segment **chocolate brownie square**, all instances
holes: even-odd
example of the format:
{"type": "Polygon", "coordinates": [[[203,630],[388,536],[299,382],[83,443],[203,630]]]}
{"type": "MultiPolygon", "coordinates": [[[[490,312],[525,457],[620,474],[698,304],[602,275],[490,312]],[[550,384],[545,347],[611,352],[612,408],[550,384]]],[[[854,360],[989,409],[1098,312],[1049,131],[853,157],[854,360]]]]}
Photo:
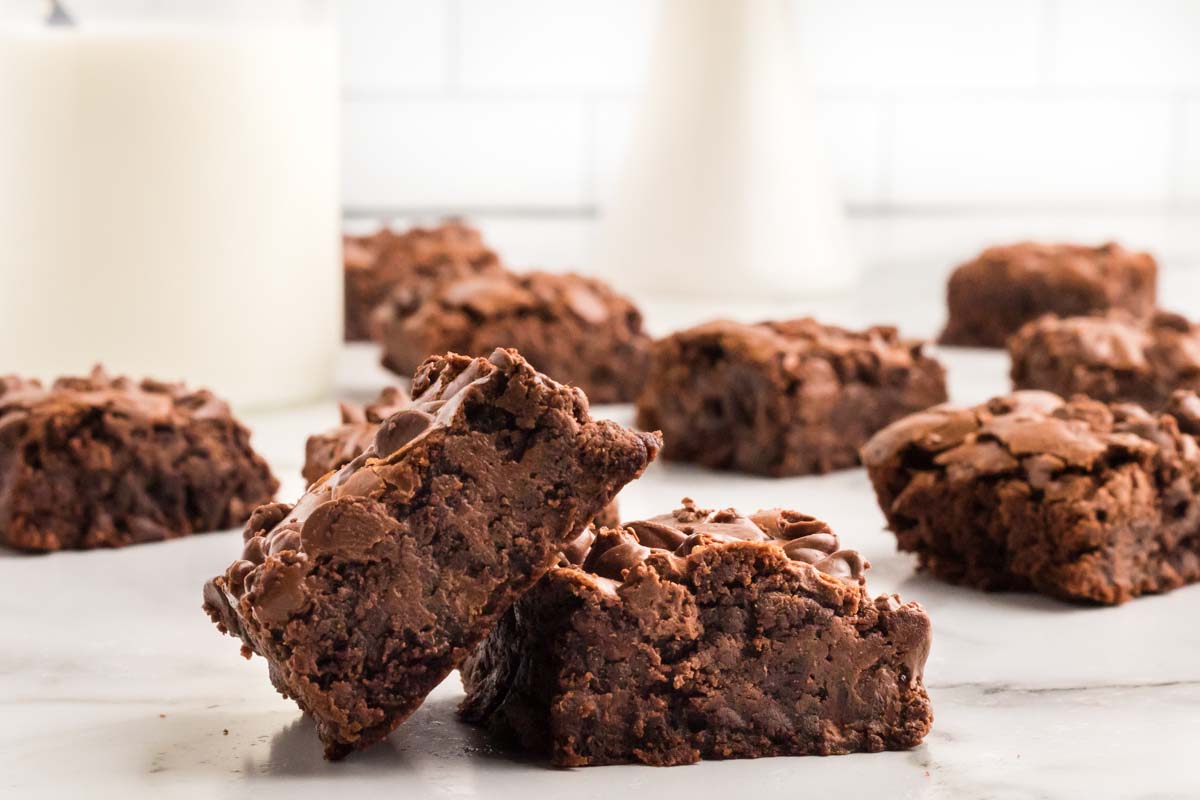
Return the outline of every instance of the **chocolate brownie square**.
{"type": "Polygon", "coordinates": [[[1066,396],[1085,394],[1097,400],[1137,402],[1151,409],[1163,408],[1175,389],[1200,389],[1200,327],[1175,314],[1159,311],[1148,320],[1139,321],[1118,312],[1102,317],[1042,317],[1024,326],[1007,342],[1012,364],[1011,375],[1015,389],[1042,389],[1066,396]]]}
{"type": "Polygon", "coordinates": [[[1054,245],[1027,242],[988,249],[974,259],[955,268],[947,287],[948,321],[939,341],[948,345],[1000,348],[1023,324],[1048,313],[1065,317],[1095,314],[1121,309],[1138,318],[1148,317],[1156,306],[1157,264],[1148,253],[1130,251],[1114,243],[1093,247],[1065,244],[1054,245]]]}
{"type": "MultiPolygon", "coordinates": [[[[383,420],[411,405],[411,397],[400,387],[389,387],[384,389],[374,403],[363,406],[350,403],[340,404],[343,423],[322,433],[311,435],[306,442],[306,460],[301,474],[311,484],[330,472],[346,465],[370,446],[383,420]]],[[[618,502],[614,499],[593,520],[594,525],[613,527],[619,524],[618,502]]]]}
{"type": "Polygon", "coordinates": [[[228,406],[207,390],[189,390],[181,384],[113,378],[97,367],[88,377],[62,377],[47,388],[37,381],[10,376],[0,378],[0,543],[26,552],[123,546],[230,528],[243,524],[254,507],[270,501],[278,485],[264,460],[250,446],[250,433],[232,415],[228,406]]]}
{"type": "Polygon", "coordinates": [[[656,455],[659,439],[589,417],[586,399],[578,390],[559,385],[533,370],[515,351],[497,350],[487,359],[451,355],[429,359],[414,377],[412,405],[383,420],[371,446],[347,465],[315,482],[294,506],[275,504],[259,508],[246,526],[243,556],[204,587],[204,607],[220,630],[243,639],[243,653],[264,656],[274,686],[313,717],[327,756],[335,759],[385,738],[468,655],[511,604],[555,564],[559,552],[656,455]]]}
{"type": "Polygon", "coordinates": [[[856,332],[806,319],[752,324],[718,321],[682,331],[656,343],[648,379],[638,402],[638,426],[665,433],[665,458],[724,469],[776,476],[822,473],[859,464],[858,448],[876,431],[899,417],[946,400],[945,371],[937,361],[923,354],[921,341],[901,339],[894,328],[879,326],[856,332]]]}
{"type": "Polygon", "coordinates": [[[466,696],[461,716],[566,767],[635,762],[676,766],[701,760],[909,749],[919,744],[930,728],[933,714],[922,679],[931,639],[930,621],[920,606],[888,595],[872,599],[863,585],[865,564],[856,552],[844,550],[824,523],[797,512],[773,509],[746,516],[732,510],[704,511],[685,499],[683,509],[614,530],[588,531],[567,550],[564,560],[515,605],[462,667],[466,696]]]}
{"type": "Polygon", "coordinates": [[[600,281],[578,275],[534,272],[523,274],[493,274],[444,284],[426,298],[416,298],[395,293],[377,315],[385,366],[400,374],[408,374],[430,353],[449,351],[480,356],[499,346],[516,348],[537,368],[557,380],[582,388],[592,402],[605,403],[631,401],[644,380],[651,340],[643,330],[641,315],[631,301],[600,281]]]}
{"type": "Polygon", "coordinates": [[[917,553],[921,567],[947,581],[989,590],[1033,590],[1064,599],[1114,604],[1148,593],[1163,592],[1200,579],[1200,448],[1171,415],[1154,415],[1134,404],[1108,404],[1082,397],[1068,401],[1048,392],[1023,391],[971,408],[943,406],[903,419],[877,434],[864,448],[864,459],[881,506],[902,550],[917,553]]]}
{"type": "Polygon", "coordinates": [[[370,339],[371,314],[394,290],[422,297],[442,281],[502,271],[499,257],[484,244],[478,231],[454,219],[430,228],[417,227],[398,233],[386,227],[369,236],[343,236],[345,320],[345,340],[357,341],[370,339]]]}
{"type": "Polygon", "coordinates": [[[324,432],[310,436],[306,443],[306,457],[302,472],[303,477],[311,484],[327,473],[340,468],[355,458],[370,446],[383,420],[411,405],[411,399],[405,390],[399,387],[386,387],[373,403],[364,406],[348,403],[340,403],[341,424],[324,432]]]}

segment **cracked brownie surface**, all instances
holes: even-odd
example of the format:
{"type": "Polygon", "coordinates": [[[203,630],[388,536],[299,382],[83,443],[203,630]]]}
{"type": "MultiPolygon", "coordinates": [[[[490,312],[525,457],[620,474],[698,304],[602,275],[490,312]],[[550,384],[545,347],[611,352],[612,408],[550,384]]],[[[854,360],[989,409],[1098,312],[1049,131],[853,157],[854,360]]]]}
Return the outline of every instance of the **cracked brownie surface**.
{"type": "Polygon", "coordinates": [[[1200,327],[1176,314],[1159,311],[1148,320],[1140,321],[1120,313],[1105,316],[1061,318],[1048,315],[1024,326],[1007,342],[1012,364],[1011,375],[1015,389],[1042,389],[1066,396],[1085,394],[1097,400],[1137,402],[1151,409],[1164,408],[1174,390],[1200,388],[1200,327]]]}
{"type": "Polygon", "coordinates": [[[631,301],[601,281],[574,274],[531,272],[520,274],[502,273],[455,281],[422,298],[398,292],[377,312],[376,321],[384,347],[384,366],[402,375],[411,372],[429,353],[450,351],[474,355],[486,354],[496,347],[512,347],[520,351],[536,368],[557,380],[582,388],[593,403],[631,402],[645,379],[651,339],[643,330],[641,314],[631,301]]]}
{"type": "Polygon", "coordinates": [[[382,421],[370,447],[342,468],[317,480],[294,506],[276,503],[259,508],[246,526],[243,556],[204,587],[204,607],[219,629],[243,640],[243,654],[264,656],[274,686],[312,716],[328,757],[338,758],[382,739],[409,715],[489,631],[509,606],[556,562],[558,552],[656,455],[659,439],[590,418],[585,395],[536,373],[515,351],[497,350],[489,358],[435,357],[425,362],[414,379],[412,404],[382,421]]]}
{"type": "Polygon", "coordinates": [[[345,340],[350,341],[370,340],[372,315],[393,290],[423,297],[441,282],[476,275],[503,271],[498,256],[484,244],[478,230],[454,219],[432,227],[417,227],[400,233],[386,227],[368,236],[343,236],[345,323],[345,340]]]}
{"type": "Polygon", "coordinates": [[[278,485],[264,460],[250,446],[250,432],[233,417],[227,404],[206,390],[190,390],[181,384],[113,378],[97,367],[89,376],[61,378],[49,387],[13,376],[0,377],[0,544],[31,551],[117,547],[231,528],[243,524],[256,506],[270,501],[278,485]]]}
{"type": "Polygon", "coordinates": [[[708,467],[777,476],[827,472],[859,465],[859,449],[876,430],[905,415],[946,400],[944,367],[923,353],[923,342],[901,338],[893,327],[879,326],[855,332],[807,319],[751,324],[718,320],[673,334],[656,343],[646,384],[638,401],[637,424],[643,429],[664,431],[666,459],[698,463],[708,467]]]}
{"type": "Polygon", "coordinates": [[[990,590],[1034,590],[1065,599],[1115,604],[1143,594],[1169,590],[1200,579],[1200,447],[1171,414],[1155,415],[1134,404],[1107,404],[1080,396],[1068,401],[1048,392],[1022,391],[970,408],[943,406],[908,417],[879,432],[864,448],[864,461],[891,530],[897,535],[899,549],[917,553],[922,568],[946,580],[990,590]]]}
{"type": "Polygon", "coordinates": [[[1137,318],[1147,318],[1156,308],[1157,264],[1150,254],[1128,250],[1114,242],[1095,247],[1066,244],[1021,243],[989,248],[975,258],[954,269],[947,286],[948,320],[938,342],[949,345],[1000,348],[1023,324],[1048,313],[1066,317],[1122,310],[1137,318]]]}
{"type": "Polygon", "coordinates": [[[587,530],[564,551],[563,561],[515,605],[461,669],[467,694],[461,716],[566,767],[635,762],[671,766],[709,759],[859,752],[914,747],[932,726],[932,711],[923,683],[923,669],[930,645],[930,623],[921,606],[888,595],[871,599],[864,586],[865,564],[856,552],[841,549],[825,523],[797,512],[773,509],[746,516],[733,510],[705,511],[686,499],[681,510],[614,529],[587,530]]]}

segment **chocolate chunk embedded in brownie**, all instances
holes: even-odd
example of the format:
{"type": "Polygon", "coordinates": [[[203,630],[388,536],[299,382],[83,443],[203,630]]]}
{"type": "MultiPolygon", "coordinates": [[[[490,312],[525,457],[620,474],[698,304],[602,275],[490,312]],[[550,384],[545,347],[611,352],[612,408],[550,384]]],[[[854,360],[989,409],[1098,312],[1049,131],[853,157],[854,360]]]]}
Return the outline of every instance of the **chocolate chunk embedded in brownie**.
{"type": "Polygon", "coordinates": [[[916,747],[930,729],[933,715],[922,677],[931,637],[930,621],[920,606],[888,595],[872,599],[863,585],[864,562],[856,552],[843,550],[824,523],[797,512],[773,509],[746,516],[732,510],[704,511],[685,500],[684,509],[614,530],[589,531],[568,549],[569,564],[555,568],[514,606],[462,668],[467,697],[461,707],[463,717],[567,767],[636,762],[671,766],[709,759],[879,751],[916,747]]]}
{"type": "Polygon", "coordinates": [[[594,403],[631,401],[644,380],[651,340],[643,330],[641,315],[632,302],[601,281],[577,275],[532,272],[524,274],[495,274],[445,283],[426,298],[396,292],[376,316],[384,349],[384,365],[397,373],[408,374],[430,353],[449,351],[475,355],[485,354],[496,347],[514,347],[537,368],[557,380],[580,387],[594,403]]]}
{"type": "Polygon", "coordinates": [[[945,580],[989,590],[1034,590],[1065,599],[1115,604],[1143,594],[1166,591],[1200,579],[1200,448],[1171,415],[1154,415],[1133,404],[1107,404],[1081,397],[1068,402],[1048,392],[1022,391],[972,408],[940,407],[901,420],[879,433],[864,447],[864,459],[880,503],[901,550],[916,552],[923,568],[945,580]]]}
{"type": "Polygon", "coordinates": [[[301,473],[310,484],[322,476],[347,464],[371,445],[382,420],[411,405],[411,400],[404,389],[397,387],[388,387],[383,390],[375,402],[364,406],[348,403],[341,403],[341,424],[324,432],[310,436],[306,443],[306,459],[301,473]]]}
{"type": "Polygon", "coordinates": [[[431,228],[416,227],[400,234],[386,227],[369,236],[345,236],[343,242],[345,277],[345,338],[349,341],[370,339],[370,321],[372,313],[392,291],[405,291],[421,297],[442,281],[502,270],[499,259],[483,242],[478,231],[458,221],[451,220],[431,228]]]}
{"type": "Polygon", "coordinates": [[[45,551],[123,546],[230,528],[243,524],[254,507],[270,501],[278,485],[264,460],[251,449],[249,432],[233,417],[228,406],[207,390],[190,390],[180,384],[112,378],[98,368],[86,377],[61,378],[48,388],[38,382],[10,376],[0,378],[0,543],[22,550],[45,551]]]}
{"type": "Polygon", "coordinates": [[[1114,242],[1097,247],[1062,244],[1053,245],[1027,242],[987,249],[976,258],[957,267],[949,279],[947,291],[948,321],[939,342],[950,345],[1000,348],[1025,323],[1047,313],[1066,317],[1102,313],[1116,308],[1139,318],[1150,316],[1156,305],[1157,263],[1148,253],[1129,251],[1114,242]]]}
{"type": "Polygon", "coordinates": [[[901,339],[894,328],[880,326],[857,332],[801,319],[750,325],[725,321],[713,322],[677,333],[656,343],[646,385],[638,401],[638,426],[664,432],[666,459],[698,463],[710,467],[777,476],[827,472],[859,464],[858,448],[876,431],[901,416],[946,400],[944,369],[937,361],[923,354],[921,341],[901,339]]]}
{"type": "Polygon", "coordinates": [[[1012,362],[1011,375],[1015,389],[1043,389],[1065,396],[1085,394],[1097,400],[1137,402],[1152,409],[1162,408],[1176,389],[1200,389],[1200,327],[1175,314],[1160,311],[1148,320],[1140,321],[1119,313],[1101,317],[1043,317],[1022,327],[1007,343],[1012,362]]]}
{"type": "Polygon", "coordinates": [[[508,607],[555,563],[561,550],[656,454],[659,439],[590,418],[585,396],[536,372],[514,351],[498,350],[485,360],[452,355],[427,360],[414,379],[412,405],[383,420],[370,448],[341,469],[318,480],[294,506],[276,504],[259,508],[246,526],[243,556],[204,587],[204,607],[220,629],[244,640],[243,653],[264,656],[276,688],[313,716],[328,757],[336,758],[379,741],[405,720],[491,629],[508,607]]]}

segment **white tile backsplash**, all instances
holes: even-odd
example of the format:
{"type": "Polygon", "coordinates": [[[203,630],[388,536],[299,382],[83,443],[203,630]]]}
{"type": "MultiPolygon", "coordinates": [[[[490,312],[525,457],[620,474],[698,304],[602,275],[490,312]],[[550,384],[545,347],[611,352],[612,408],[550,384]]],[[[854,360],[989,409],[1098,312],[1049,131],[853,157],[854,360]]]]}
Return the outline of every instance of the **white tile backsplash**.
{"type": "Polygon", "coordinates": [[[1200,86],[1200,3],[1195,0],[1058,0],[1051,5],[1055,40],[1050,77],[1057,85],[1099,87],[1145,86],[1152,87],[1200,86]]]}
{"type": "Polygon", "coordinates": [[[1037,82],[1043,3],[1039,0],[1006,0],[1002,2],[964,2],[960,0],[905,0],[901,2],[881,2],[877,0],[798,0],[796,25],[801,48],[814,81],[823,88],[976,87],[1027,85],[1037,82]]]}
{"type": "Polygon", "coordinates": [[[443,0],[341,0],[341,36],[343,84],[353,93],[414,90],[436,91],[445,88],[451,73],[451,7],[443,0]]]}
{"type": "MultiPolygon", "coordinates": [[[[1178,140],[1180,165],[1177,177],[1178,185],[1177,200],[1194,208],[1200,208],[1200,96],[1183,104],[1179,120],[1180,128],[1178,140]]],[[[1200,219],[1196,223],[1200,227],[1200,219]]]]}
{"type": "Polygon", "coordinates": [[[578,100],[494,99],[456,98],[428,99],[352,99],[345,103],[343,139],[343,200],[349,211],[374,209],[513,208],[532,210],[581,207],[587,203],[585,159],[585,106],[578,100]]]}
{"type": "Polygon", "coordinates": [[[643,0],[491,0],[460,0],[460,74],[463,87],[473,91],[567,89],[578,91],[633,91],[641,80],[653,21],[652,6],[643,0]]]}
{"type": "MultiPolygon", "coordinates": [[[[794,0],[800,46],[817,95],[817,120],[845,197],[851,208],[902,212],[931,207],[1196,207],[1200,188],[1200,0],[1008,0],[1002,3],[953,0],[794,0]]],[[[655,0],[343,0],[345,193],[349,210],[381,208],[404,212],[431,208],[588,214],[611,194],[629,135],[656,14],[655,0]]]]}
{"type": "Polygon", "coordinates": [[[894,146],[892,202],[899,206],[938,207],[975,206],[1090,207],[1112,205],[1139,206],[1166,202],[1171,187],[1171,105],[1165,100],[992,97],[964,96],[953,102],[918,100],[897,102],[894,146]]]}

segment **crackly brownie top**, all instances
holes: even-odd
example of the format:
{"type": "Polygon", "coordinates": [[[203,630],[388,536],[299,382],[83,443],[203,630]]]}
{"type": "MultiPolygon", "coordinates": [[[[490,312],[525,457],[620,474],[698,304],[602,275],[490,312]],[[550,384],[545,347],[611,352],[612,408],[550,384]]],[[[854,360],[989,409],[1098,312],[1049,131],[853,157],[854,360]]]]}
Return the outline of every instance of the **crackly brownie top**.
{"type": "Polygon", "coordinates": [[[586,325],[601,325],[614,321],[623,321],[636,332],[640,332],[642,322],[640,313],[629,299],[617,293],[603,281],[571,273],[550,273],[534,271],[520,274],[501,272],[471,277],[446,283],[429,298],[429,302],[417,309],[403,292],[393,293],[390,313],[401,316],[412,311],[440,316],[449,313],[461,314],[471,320],[485,320],[507,317],[573,318],[586,325]]]}
{"type": "Polygon", "coordinates": [[[231,416],[229,406],[206,389],[191,390],[181,383],[169,383],[146,379],[139,382],[125,376],[111,377],[98,365],[86,376],[60,378],[47,388],[40,381],[12,376],[0,376],[0,425],[31,414],[48,415],[73,412],[83,409],[96,409],[146,423],[174,423],[185,419],[226,418],[231,416]]]}
{"type": "Polygon", "coordinates": [[[654,557],[676,574],[683,574],[687,557],[700,547],[739,542],[759,542],[777,546],[792,560],[810,565],[820,572],[848,581],[862,583],[864,571],[870,566],[857,551],[840,549],[838,539],[824,522],[795,511],[780,509],[766,509],[747,516],[733,509],[713,510],[697,508],[691,498],[684,498],[682,508],[646,520],[627,522],[620,528],[595,530],[588,528],[564,550],[563,556],[566,561],[602,578],[622,582],[632,568],[654,557]]]}
{"type": "Polygon", "coordinates": [[[732,353],[754,363],[778,363],[785,372],[792,372],[804,362],[813,358],[830,362],[843,380],[877,374],[880,370],[907,369],[923,359],[923,341],[902,338],[894,326],[875,326],[859,331],[820,323],[810,317],[784,321],[768,321],[752,324],[723,320],[706,323],[673,335],[666,340],[690,346],[715,344],[725,353],[732,353]]]}
{"type": "Polygon", "coordinates": [[[1171,416],[1155,416],[1133,403],[1108,404],[1079,396],[1067,401],[1049,392],[1030,390],[992,399],[984,404],[969,408],[941,405],[899,420],[876,434],[863,448],[863,460],[871,468],[901,460],[917,469],[943,469],[953,481],[1014,474],[1023,476],[1036,488],[1042,488],[1064,471],[1084,473],[1131,461],[1150,466],[1160,459],[1200,462],[1200,451],[1193,437],[1180,435],[1177,422],[1171,416]]]}
{"type": "MultiPolygon", "coordinates": [[[[411,463],[409,457],[412,446],[435,431],[458,424],[459,411],[488,382],[518,371],[529,371],[537,381],[551,383],[533,369],[513,350],[496,349],[490,357],[472,359],[457,355],[429,358],[414,376],[412,404],[382,421],[369,447],[346,465],[315,482],[294,506],[277,503],[259,507],[246,525],[243,558],[230,565],[224,581],[234,603],[249,590],[257,569],[269,556],[289,551],[299,559],[288,568],[268,574],[274,584],[260,589],[260,617],[282,620],[303,601],[300,586],[307,571],[304,559],[330,554],[353,558],[367,554],[375,544],[393,533],[395,522],[376,499],[386,492],[399,496],[414,494],[418,490],[420,464],[411,463]],[[347,503],[329,502],[346,499],[347,503]]],[[[581,392],[560,387],[571,398],[577,418],[582,421],[588,405],[581,392]]]]}
{"type": "Polygon", "coordinates": [[[1000,275],[1013,279],[1040,273],[1061,273],[1101,282],[1114,274],[1133,267],[1144,270],[1156,269],[1154,258],[1147,253],[1132,251],[1114,242],[1093,246],[1031,242],[1021,242],[1014,244],[990,247],[974,259],[960,266],[959,270],[1000,275]]]}
{"type": "Polygon", "coordinates": [[[410,272],[420,273],[448,262],[467,267],[469,271],[499,268],[499,258],[484,243],[478,230],[454,219],[434,227],[416,227],[399,233],[386,227],[368,236],[343,236],[345,269],[353,273],[374,271],[386,275],[401,277],[410,272]]]}
{"type": "Polygon", "coordinates": [[[1104,316],[1082,316],[1062,318],[1052,315],[1046,315],[1023,326],[1008,344],[1015,359],[1033,351],[1053,358],[1077,362],[1088,366],[1135,372],[1157,369],[1180,375],[1200,372],[1200,327],[1177,314],[1158,310],[1147,322],[1139,321],[1124,313],[1114,312],[1104,316]]]}

